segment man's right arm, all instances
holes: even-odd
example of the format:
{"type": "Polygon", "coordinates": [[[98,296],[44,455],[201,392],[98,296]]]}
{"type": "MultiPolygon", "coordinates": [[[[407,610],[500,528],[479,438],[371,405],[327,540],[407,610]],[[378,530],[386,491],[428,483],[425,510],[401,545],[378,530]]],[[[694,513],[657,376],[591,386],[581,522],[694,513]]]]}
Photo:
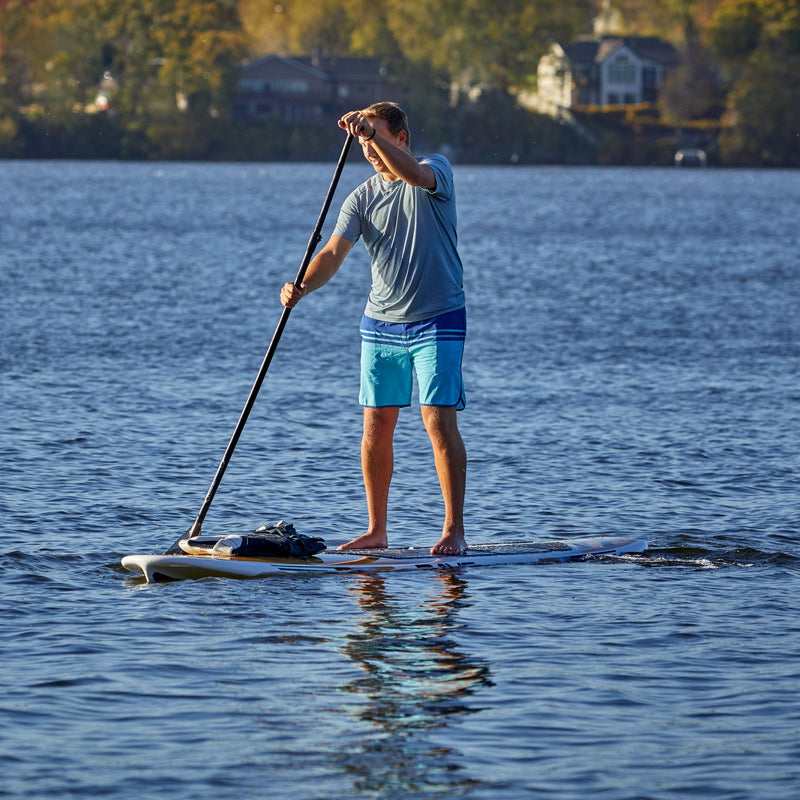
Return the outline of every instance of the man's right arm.
{"type": "Polygon", "coordinates": [[[283,287],[280,295],[282,304],[288,308],[292,308],[306,293],[316,290],[329,281],[338,270],[353,245],[349,240],[339,236],[332,236],[323,248],[312,260],[308,267],[301,288],[296,287],[293,282],[287,282],[283,287]]]}

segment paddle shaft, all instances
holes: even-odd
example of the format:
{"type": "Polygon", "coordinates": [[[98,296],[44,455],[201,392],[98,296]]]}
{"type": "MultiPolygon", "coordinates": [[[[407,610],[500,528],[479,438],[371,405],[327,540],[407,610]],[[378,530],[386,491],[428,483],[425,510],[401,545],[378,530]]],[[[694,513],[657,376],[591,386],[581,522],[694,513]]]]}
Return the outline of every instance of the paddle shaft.
{"type": "MultiPolygon", "coordinates": [[[[292,309],[285,307],[282,313],[244,407],[196,519],[183,538],[193,538],[198,536],[205,518],[241,435],[272,360],[292,309]]],[[[314,252],[321,239],[321,230],[333,199],[334,194],[354,137],[349,133],[344,144],[326,197],[294,283],[299,288],[302,283],[314,252]]]]}

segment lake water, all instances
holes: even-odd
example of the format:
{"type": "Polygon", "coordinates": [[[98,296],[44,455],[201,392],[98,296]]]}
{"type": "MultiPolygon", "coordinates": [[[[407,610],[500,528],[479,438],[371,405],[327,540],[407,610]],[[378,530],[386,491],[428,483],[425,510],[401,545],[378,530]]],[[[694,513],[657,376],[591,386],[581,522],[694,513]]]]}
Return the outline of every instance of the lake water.
{"type": "MultiPolygon", "coordinates": [[[[646,537],[651,549],[641,556],[564,565],[470,569],[448,574],[290,576],[249,581],[215,579],[147,585],[120,570],[122,554],[165,550],[194,520],[279,317],[278,287],[295,276],[334,166],[0,162],[0,547],[0,679],[0,796],[16,798],[424,798],[783,799],[800,793],[800,506],[800,349],[800,175],[781,171],[457,167],[456,176],[469,322],[465,369],[469,405],[459,418],[469,454],[468,533],[473,542],[615,534],[646,537]]],[[[333,545],[362,531],[365,513],[359,463],[358,326],[368,279],[368,261],[359,244],[333,281],[294,310],[258,400],[203,530],[240,533],[281,518],[333,545]]],[[[401,414],[390,506],[393,544],[432,544],[438,538],[442,508],[427,439],[414,407],[401,414]]],[[[324,233],[330,232],[340,200],[369,172],[355,160],[345,170],[324,233]]]]}

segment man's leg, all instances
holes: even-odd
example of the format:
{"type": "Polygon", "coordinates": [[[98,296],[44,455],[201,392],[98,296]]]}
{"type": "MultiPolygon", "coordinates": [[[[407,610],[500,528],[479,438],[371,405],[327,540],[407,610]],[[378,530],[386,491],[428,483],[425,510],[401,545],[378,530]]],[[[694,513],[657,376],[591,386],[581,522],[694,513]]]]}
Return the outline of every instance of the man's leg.
{"type": "Polygon", "coordinates": [[[387,520],[388,497],[393,471],[393,436],[399,414],[399,407],[387,407],[377,408],[365,407],[361,451],[363,476],[366,494],[369,522],[368,529],[366,533],[342,545],[338,549],[381,547],[388,547],[387,520]]]}
{"type": "Polygon", "coordinates": [[[431,550],[431,554],[456,554],[465,552],[467,548],[463,520],[463,512],[466,484],[466,471],[467,461],[465,447],[457,425],[457,411],[455,407],[422,406],[423,421],[430,437],[433,448],[436,468],[445,504],[445,518],[442,538],[431,550]]]}

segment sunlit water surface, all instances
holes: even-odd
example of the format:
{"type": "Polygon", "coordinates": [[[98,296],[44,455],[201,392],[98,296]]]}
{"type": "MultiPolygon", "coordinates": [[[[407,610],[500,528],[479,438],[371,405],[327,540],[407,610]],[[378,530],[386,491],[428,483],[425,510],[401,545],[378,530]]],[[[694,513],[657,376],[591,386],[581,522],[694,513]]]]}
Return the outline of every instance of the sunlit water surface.
{"type": "MultiPolygon", "coordinates": [[[[465,371],[469,405],[459,418],[469,453],[468,528],[473,542],[609,534],[645,536],[651,545],[646,555],[565,565],[471,569],[450,574],[336,575],[144,585],[117,566],[122,554],[161,551],[189,526],[211,481],[280,314],[278,287],[294,277],[330,181],[333,165],[215,165],[2,162],[0,166],[0,486],[1,547],[0,796],[75,798],[516,798],[796,798],[800,787],[800,630],[797,537],[800,526],[800,272],[797,259],[800,182],[793,172],[458,167],[456,175],[469,321],[465,371]]],[[[360,244],[331,284],[296,308],[203,530],[238,533],[281,518],[334,544],[362,531],[364,506],[359,467],[358,326],[369,274],[360,244]]],[[[391,501],[393,543],[432,544],[441,524],[441,504],[428,443],[415,407],[401,414],[391,501]]],[[[369,173],[356,161],[346,167],[326,232],[344,193],[369,173]]]]}

